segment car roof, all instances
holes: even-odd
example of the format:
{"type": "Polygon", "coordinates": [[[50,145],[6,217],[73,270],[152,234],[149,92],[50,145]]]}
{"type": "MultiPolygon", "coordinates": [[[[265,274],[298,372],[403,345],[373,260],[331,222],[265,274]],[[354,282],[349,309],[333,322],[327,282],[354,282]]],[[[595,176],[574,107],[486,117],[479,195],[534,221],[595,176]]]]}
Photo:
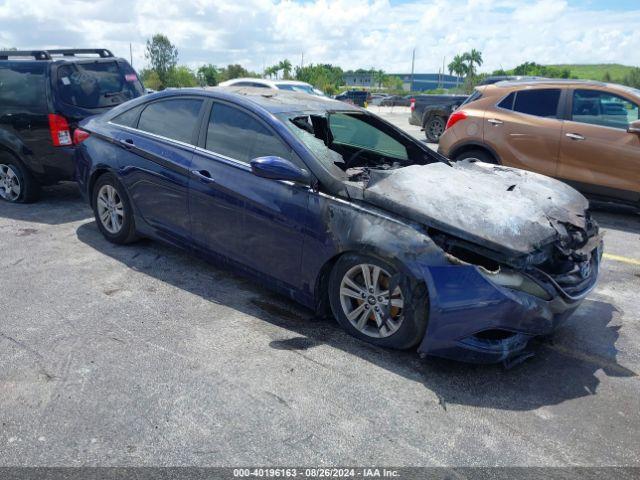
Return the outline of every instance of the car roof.
{"type": "Polygon", "coordinates": [[[179,95],[198,95],[231,101],[248,107],[257,106],[272,114],[292,112],[339,111],[363,111],[359,108],[330,98],[293,91],[281,90],[268,90],[258,87],[249,87],[219,86],[217,87],[187,88],[167,90],[146,96],[140,98],[160,98],[164,96],[179,95]]]}
{"type": "Polygon", "coordinates": [[[533,80],[529,79],[503,81],[488,85],[483,85],[479,87],[485,89],[489,88],[494,89],[518,89],[541,86],[566,88],[569,87],[597,87],[617,92],[635,95],[640,97],[640,91],[631,87],[618,84],[601,82],[592,80],[570,79],[537,79],[533,80]]]}
{"type": "Polygon", "coordinates": [[[59,49],[37,50],[0,50],[0,61],[43,62],[43,61],[62,62],[71,62],[87,60],[103,60],[107,59],[114,60],[122,60],[119,58],[115,57],[109,49],[97,48],[95,49],[59,49]]]}
{"type": "Polygon", "coordinates": [[[278,85],[297,85],[312,86],[305,82],[298,81],[292,80],[275,80],[260,78],[243,77],[241,78],[235,78],[221,83],[220,86],[231,86],[235,83],[240,82],[249,82],[260,83],[274,87],[278,85]]]}

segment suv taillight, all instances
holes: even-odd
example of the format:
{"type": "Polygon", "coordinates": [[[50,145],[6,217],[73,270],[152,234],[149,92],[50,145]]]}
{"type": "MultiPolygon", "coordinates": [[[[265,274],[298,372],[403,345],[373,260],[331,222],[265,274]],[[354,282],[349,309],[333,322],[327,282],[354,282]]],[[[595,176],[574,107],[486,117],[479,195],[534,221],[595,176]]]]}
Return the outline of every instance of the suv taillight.
{"type": "Polygon", "coordinates": [[[410,110],[413,112],[415,109],[416,102],[415,98],[411,98],[410,101],[410,110]]]}
{"type": "Polygon", "coordinates": [[[72,138],[67,120],[62,116],[55,114],[49,114],[48,116],[50,132],[52,140],[54,146],[63,146],[72,145],[72,138]]]}
{"type": "Polygon", "coordinates": [[[462,111],[456,111],[451,114],[448,120],[446,125],[445,130],[450,128],[454,126],[457,122],[464,120],[468,117],[467,116],[465,112],[461,110],[462,111]]]}
{"type": "Polygon", "coordinates": [[[76,128],[73,135],[73,143],[74,145],[78,145],[88,138],[90,137],[90,133],[80,128],[76,128]]]}

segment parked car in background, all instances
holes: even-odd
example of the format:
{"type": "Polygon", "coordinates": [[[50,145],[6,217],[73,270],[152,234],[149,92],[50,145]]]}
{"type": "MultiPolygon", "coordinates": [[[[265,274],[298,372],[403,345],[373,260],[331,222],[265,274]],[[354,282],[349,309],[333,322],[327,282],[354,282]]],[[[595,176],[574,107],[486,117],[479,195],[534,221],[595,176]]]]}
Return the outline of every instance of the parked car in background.
{"type": "Polygon", "coordinates": [[[238,78],[219,83],[219,86],[224,87],[243,87],[266,88],[276,90],[294,91],[319,96],[326,96],[322,91],[305,82],[289,80],[273,80],[257,78],[238,78]]]}
{"type": "Polygon", "coordinates": [[[40,186],[73,179],[74,170],[73,153],[73,135],[78,122],[91,115],[102,113],[126,101],[144,94],[144,89],[136,73],[126,60],[114,57],[107,49],[73,49],[75,50],[0,51],[0,198],[12,202],[30,202],[37,198],[40,186]]]}
{"type": "Polygon", "coordinates": [[[452,164],[424,144],[369,112],[334,100],[281,91],[266,96],[260,88],[175,89],[133,100],[103,115],[87,119],[76,132],[80,142],[76,151],[78,183],[95,214],[97,226],[108,241],[124,244],[144,235],[185,248],[204,258],[218,260],[324,315],[332,313],[345,330],[358,338],[384,347],[407,348],[418,346],[418,352],[477,362],[501,361],[522,351],[533,336],[548,334],[572,313],[596,283],[602,249],[597,224],[591,219],[586,199],[566,184],[532,173],[465,162],[452,164]]]}
{"type": "Polygon", "coordinates": [[[421,126],[428,141],[437,143],[445,128],[448,119],[451,113],[463,103],[469,97],[466,95],[418,95],[413,98],[410,104],[411,110],[409,121],[410,125],[421,126]]]}
{"type": "Polygon", "coordinates": [[[370,94],[370,100],[367,104],[372,105],[379,106],[382,100],[388,96],[387,94],[377,93],[374,93],[370,94]]]}
{"type": "Polygon", "coordinates": [[[335,99],[349,104],[356,105],[362,107],[366,107],[369,103],[371,99],[371,95],[368,91],[358,90],[350,90],[340,93],[333,98],[335,99]]]}
{"type": "Polygon", "coordinates": [[[460,160],[474,158],[487,162],[516,167],[537,172],[563,180],[588,195],[599,200],[621,202],[640,207],[640,121],[639,116],[640,90],[618,85],[590,81],[568,80],[538,80],[534,81],[502,82],[477,88],[468,101],[450,117],[446,131],[440,141],[440,152],[452,159],[460,160]]]}
{"type": "Polygon", "coordinates": [[[406,106],[406,107],[410,106],[412,97],[411,95],[390,95],[383,98],[380,102],[380,106],[406,106]]]}

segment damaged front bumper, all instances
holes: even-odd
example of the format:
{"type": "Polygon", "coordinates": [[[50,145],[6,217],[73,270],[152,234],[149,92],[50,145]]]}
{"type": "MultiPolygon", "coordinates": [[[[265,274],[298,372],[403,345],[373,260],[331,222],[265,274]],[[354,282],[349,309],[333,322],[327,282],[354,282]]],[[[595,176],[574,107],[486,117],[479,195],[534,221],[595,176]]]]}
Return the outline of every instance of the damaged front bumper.
{"type": "Polygon", "coordinates": [[[592,253],[589,271],[578,293],[574,290],[570,293],[551,278],[546,281],[541,276],[536,280],[545,294],[509,287],[492,280],[492,274],[480,266],[456,264],[441,266],[424,266],[423,271],[430,290],[430,311],[426,334],[418,349],[420,353],[476,363],[492,363],[506,360],[521,353],[533,337],[550,334],[572,314],[596,284],[602,253],[602,243],[592,253]]]}

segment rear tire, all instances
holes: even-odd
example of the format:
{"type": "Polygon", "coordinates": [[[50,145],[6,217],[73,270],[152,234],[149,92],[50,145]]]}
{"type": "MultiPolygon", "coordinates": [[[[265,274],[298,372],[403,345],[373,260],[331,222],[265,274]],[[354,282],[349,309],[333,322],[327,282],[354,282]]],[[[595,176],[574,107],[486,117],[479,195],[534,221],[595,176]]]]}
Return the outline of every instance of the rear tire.
{"type": "Polygon", "coordinates": [[[32,203],[38,199],[40,191],[40,186],[31,173],[22,162],[18,160],[10,154],[6,153],[0,153],[0,199],[4,200],[11,203],[32,203]]]}
{"type": "Polygon", "coordinates": [[[482,162],[492,164],[500,164],[492,155],[485,151],[478,149],[466,151],[460,154],[455,157],[455,161],[459,161],[466,160],[475,159],[482,162]]]}
{"type": "Polygon", "coordinates": [[[115,175],[109,173],[105,173],[97,179],[93,188],[92,197],[92,204],[97,225],[99,229],[106,239],[111,242],[117,244],[127,244],[137,240],[133,211],[125,188],[118,180],[115,175]]]}
{"type": "Polygon", "coordinates": [[[431,116],[427,121],[424,126],[425,135],[428,141],[434,143],[438,143],[441,136],[444,132],[446,124],[445,118],[438,116],[431,116]]]}
{"type": "Polygon", "coordinates": [[[374,257],[352,253],[341,256],[333,268],[329,280],[328,290],[331,309],[339,324],[351,335],[370,343],[384,347],[398,349],[407,349],[414,346],[423,339],[426,330],[428,310],[428,301],[425,289],[416,288],[416,282],[401,273],[391,264],[374,257]],[[366,280],[365,272],[371,275],[366,280]]]}

